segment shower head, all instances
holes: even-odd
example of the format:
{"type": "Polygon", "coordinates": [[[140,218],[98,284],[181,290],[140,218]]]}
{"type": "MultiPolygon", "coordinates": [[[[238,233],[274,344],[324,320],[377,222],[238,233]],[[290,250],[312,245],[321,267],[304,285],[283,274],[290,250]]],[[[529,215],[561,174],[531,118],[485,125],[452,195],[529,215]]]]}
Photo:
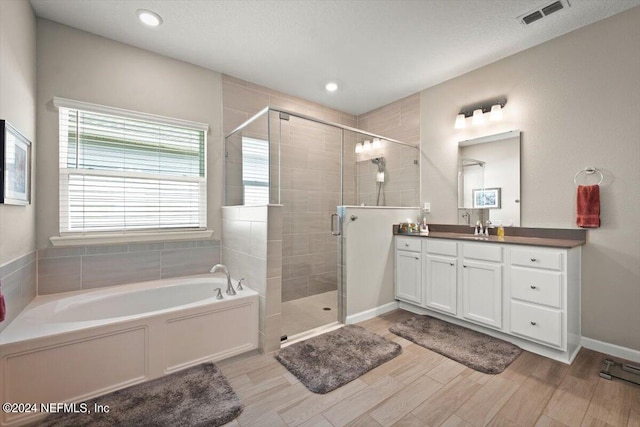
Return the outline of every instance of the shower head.
{"type": "Polygon", "coordinates": [[[372,158],[371,161],[372,163],[377,165],[378,166],[378,170],[379,172],[383,172],[384,171],[385,163],[384,157],[375,157],[377,158],[372,158]]]}

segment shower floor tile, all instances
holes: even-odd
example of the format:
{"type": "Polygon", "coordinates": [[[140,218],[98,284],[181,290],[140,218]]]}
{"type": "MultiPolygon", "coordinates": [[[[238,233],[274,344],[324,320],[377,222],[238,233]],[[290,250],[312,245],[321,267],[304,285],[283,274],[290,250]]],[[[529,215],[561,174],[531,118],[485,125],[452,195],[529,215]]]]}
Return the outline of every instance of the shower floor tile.
{"type": "Polygon", "coordinates": [[[296,334],[337,321],[338,316],[337,309],[337,291],[332,291],[319,294],[282,303],[282,312],[281,316],[282,334],[290,337],[296,334]],[[325,307],[331,308],[331,310],[324,310],[325,307]]]}

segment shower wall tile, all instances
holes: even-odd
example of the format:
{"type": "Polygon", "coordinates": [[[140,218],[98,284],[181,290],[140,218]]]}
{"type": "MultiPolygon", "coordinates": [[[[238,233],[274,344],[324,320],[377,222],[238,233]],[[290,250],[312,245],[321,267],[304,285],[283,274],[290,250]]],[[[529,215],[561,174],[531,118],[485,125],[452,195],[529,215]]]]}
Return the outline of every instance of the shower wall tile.
{"type": "Polygon", "coordinates": [[[269,240],[267,243],[267,278],[277,277],[282,276],[282,266],[283,260],[282,256],[283,240],[269,240]]]}
{"type": "Polygon", "coordinates": [[[257,257],[267,259],[267,222],[251,222],[250,225],[251,228],[250,232],[250,236],[249,253],[257,257]]]}

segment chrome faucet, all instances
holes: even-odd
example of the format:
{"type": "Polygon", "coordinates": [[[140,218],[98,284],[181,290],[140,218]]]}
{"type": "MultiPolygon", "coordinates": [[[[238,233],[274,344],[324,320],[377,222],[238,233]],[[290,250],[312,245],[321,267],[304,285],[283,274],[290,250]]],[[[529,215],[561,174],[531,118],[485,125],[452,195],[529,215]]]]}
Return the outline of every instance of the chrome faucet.
{"type": "Polygon", "coordinates": [[[233,287],[231,282],[230,275],[228,269],[225,265],[220,264],[216,264],[211,270],[210,273],[214,273],[221,272],[225,274],[227,279],[227,288],[226,293],[229,295],[236,295],[236,292],[233,287]]]}

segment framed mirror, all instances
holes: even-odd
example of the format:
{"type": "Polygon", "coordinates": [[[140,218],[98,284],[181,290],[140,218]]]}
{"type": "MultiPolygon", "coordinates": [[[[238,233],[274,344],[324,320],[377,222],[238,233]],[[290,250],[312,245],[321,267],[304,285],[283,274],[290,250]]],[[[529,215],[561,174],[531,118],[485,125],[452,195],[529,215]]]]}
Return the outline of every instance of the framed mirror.
{"type": "Polygon", "coordinates": [[[474,225],[478,219],[484,223],[489,219],[493,225],[501,224],[507,226],[520,226],[520,130],[514,130],[458,142],[458,199],[459,223],[474,225]]]}

